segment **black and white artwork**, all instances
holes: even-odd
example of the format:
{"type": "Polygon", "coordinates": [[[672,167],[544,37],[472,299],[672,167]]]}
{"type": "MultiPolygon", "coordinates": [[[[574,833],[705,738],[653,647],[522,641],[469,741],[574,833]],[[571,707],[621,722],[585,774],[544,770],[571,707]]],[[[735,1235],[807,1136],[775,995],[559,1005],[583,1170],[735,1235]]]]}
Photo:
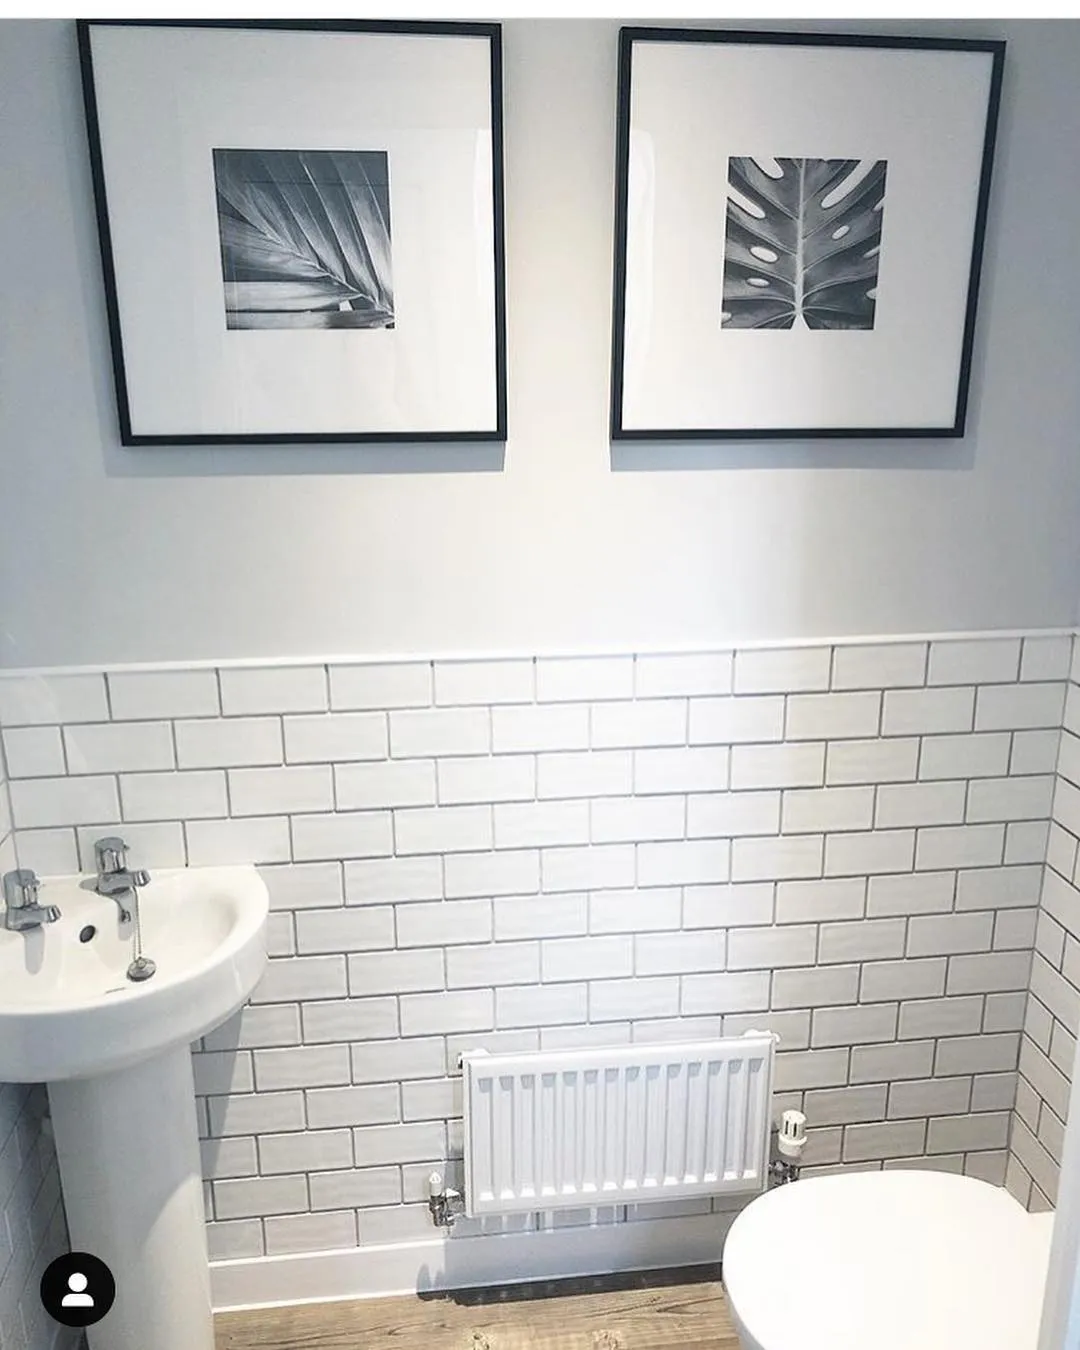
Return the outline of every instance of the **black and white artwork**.
{"type": "Polygon", "coordinates": [[[726,330],[768,329],[869,330],[874,329],[887,167],[886,160],[733,157],[729,158],[721,327],[726,330]]]}
{"type": "Polygon", "coordinates": [[[629,27],[620,30],[611,419],[612,439],[641,441],[960,436],[964,433],[974,340],[974,324],[1004,52],[998,41],[829,33],[629,27]]]}
{"type": "Polygon", "coordinates": [[[388,153],[378,150],[213,149],[213,156],[226,322],[228,329],[382,329],[394,327],[388,153]]]}
{"type": "Polygon", "coordinates": [[[497,23],[314,19],[289,20],[82,20],[76,21],[117,401],[117,429],[123,445],[504,442],[507,422],[501,30],[497,23]]]}

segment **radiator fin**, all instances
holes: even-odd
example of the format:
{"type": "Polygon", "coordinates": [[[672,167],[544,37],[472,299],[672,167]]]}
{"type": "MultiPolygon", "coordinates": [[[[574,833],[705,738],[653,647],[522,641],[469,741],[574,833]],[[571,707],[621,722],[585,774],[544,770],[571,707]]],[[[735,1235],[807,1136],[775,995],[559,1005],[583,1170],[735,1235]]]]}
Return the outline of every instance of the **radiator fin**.
{"type": "Polygon", "coordinates": [[[765,1033],[708,1042],[515,1055],[469,1052],[463,1056],[465,1119],[465,1193],[467,1214],[477,1216],[754,1191],[764,1186],[768,1154],[774,1037],[765,1033]]]}

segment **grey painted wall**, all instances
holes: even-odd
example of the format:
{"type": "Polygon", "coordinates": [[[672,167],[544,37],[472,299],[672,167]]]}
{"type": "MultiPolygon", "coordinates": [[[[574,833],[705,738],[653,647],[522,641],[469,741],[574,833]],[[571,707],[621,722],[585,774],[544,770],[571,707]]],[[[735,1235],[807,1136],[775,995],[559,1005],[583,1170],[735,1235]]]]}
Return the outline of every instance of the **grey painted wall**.
{"type": "Polygon", "coordinates": [[[123,450],[118,446],[72,23],[47,21],[0,25],[2,110],[0,248],[8,264],[0,276],[2,493],[27,525],[0,533],[0,661],[6,665],[312,654],[562,649],[703,643],[739,639],[1070,624],[1074,618],[1080,459],[1075,453],[1080,357],[1079,185],[1069,169],[1080,134],[1080,24],[1036,22],[907,25],[920,31],[1007,36],[1010,46],[973,386],[972,430],[962,443],[794,444],[610,451],[607,434],[616,21],[509,22],[505,26],[510,418],[505,464],[492,448],[350,447],[123,450]]]}

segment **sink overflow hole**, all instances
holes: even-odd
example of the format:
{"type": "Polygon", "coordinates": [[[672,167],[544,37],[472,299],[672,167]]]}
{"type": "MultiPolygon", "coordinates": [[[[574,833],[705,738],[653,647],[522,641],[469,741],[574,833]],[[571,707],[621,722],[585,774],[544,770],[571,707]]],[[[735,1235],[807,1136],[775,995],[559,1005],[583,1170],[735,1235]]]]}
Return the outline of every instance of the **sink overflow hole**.
{"type": "Polygon", "coordinates": [[[92,925],[87,925],[80,930],[79,937],[79,941],[84,944],[92,940],[96,935],[96,927],[92,925]]]}

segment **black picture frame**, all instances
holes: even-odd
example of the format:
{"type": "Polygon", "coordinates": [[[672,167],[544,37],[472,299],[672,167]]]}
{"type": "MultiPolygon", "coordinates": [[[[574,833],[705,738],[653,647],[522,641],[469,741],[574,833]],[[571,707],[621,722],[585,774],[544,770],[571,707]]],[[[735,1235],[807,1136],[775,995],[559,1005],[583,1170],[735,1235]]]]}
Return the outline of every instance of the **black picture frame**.
{"type": "MultiPolygon", "coordinates": [[[[838,33],[633,27],[620,28],[618,73],[610,431],[612,441],[693,441],[836,438],[955,438],[965,435],[980,277],[991,188],[991,174],[998,126],[1005,50],[1005,41],[838,33]],[[981,139],[973,147],[973,213],[967,269],[961,281],[966,288],[958,313],[955,397],[946,414],[923,426],[861,420],[852,424],[820,425],[789,418],[774,425],[702,425],[699,417],[682,421],[678,412],[669,417],[636,419],[626,417],[628,389],[635,376],[628,373],[628,289],[636,285],[628,263],[628,238],[631,232],[631,131],[635,102],[635,56],[645,44],[683,45],[690,52],[700,53],[704,43],[726,52],[750,49],[804,48],[810,52],[850,50],[854,54],[876,51],[894,54],[898,62],[911,53],[955,54],[958,58],[978,56],[987,62],[985,110],[981,139]]],[[[718,272],[722,256],[726,267],[727,238],[722,218],[715,226],[724,247],[716,249],[718,272]]],[[[717,311],[728,303],[727,272],[714,279],[722,294],[717,311]]],[[[787,160],[800,165],[841,164],[841,160],[787,160]]],[[[874,209],[888,217],[887,191],[874,209]]],[[[663,190],[658,169],[653,189],[657,200],[663,190]]],[[[727,215],[733,216],[732,189],[729,181],[727,215]]],[[[814,153],[847,154],[830,146],[814,153]]],[[[733,316],[721,313],[715,332],[733,316]]],[[[879,218],[877,252],[880,257],[881,222],[879,218]]],[[[740,153],[756,153],[754,149],[740,147],[740,153]]],[[[778,147],[772,154],[793,153],[778,147]]],[[[747,337],[762,339],[761,332],[747,337]]]]}
{"type": "MultiPolygon", "coordinates": [[[[76,30],[118,416],[121,443],[126,446],[347,443],[504,442],[507,436],[506,316],[501,24],[480,22],[361,20],[77,19],[76,30]],[[118,255],[116,221],[125,204],[111,198],[101,113],[102,73],[95,66],[94,35],[114,29],[158,30],[165,39],[171,30],[208,30],[276,34],[363,35],[485,40],[489,49],[485,72],[489,83],[491,240],[491,293],[484,296],[490,316],[490,361],[484,360],[484,381],[490,366],[490,386],[485,389],[485,409],[490,402],[491,414],[478,425],[373,427],[271,430],[149,428],[133,407],[133,375],[130,351],[125,353],[125,324],[121,295],[124,285],[124,259],[118,255]]],[[[267,153],[314,157],[328,151],[274,151],[267,153]]],[[[400,327],[392,310],[384,328],[400,327]]],[[[388,251],[393,213],[388,212],[386,239],[388,251]]],[[[341,154],[357,157],[363,152],[350,147],[341,154]]],[[[224,272],[225,240],[222,232],[221,267],[224,272]]],[[[241,327],[230,314],[228,327],[241,327]]],[[[486,143],[487,123],[480,129],[486,143]]],[[[389,185],[384,196],[389,208],[389,185]]]]}

